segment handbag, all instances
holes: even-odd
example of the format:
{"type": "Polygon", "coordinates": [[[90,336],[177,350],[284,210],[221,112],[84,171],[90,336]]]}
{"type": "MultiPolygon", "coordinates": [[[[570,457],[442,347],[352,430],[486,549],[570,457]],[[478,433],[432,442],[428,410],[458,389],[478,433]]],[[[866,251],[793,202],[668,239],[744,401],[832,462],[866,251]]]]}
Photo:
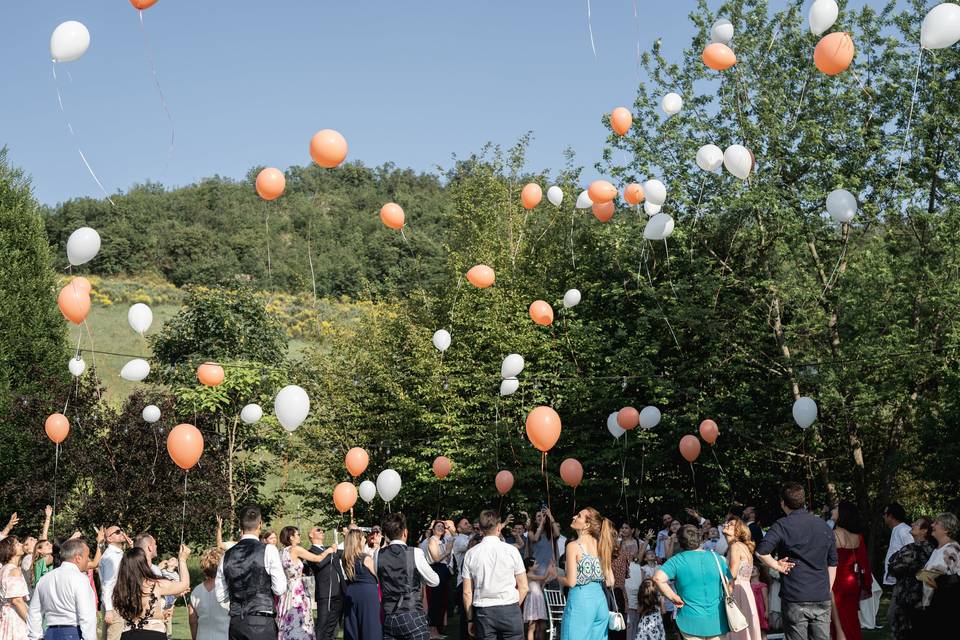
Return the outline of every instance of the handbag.
{"type": "Polygon", "coordinates": [[[746,618],[737,604],[733,596],[729,585],[724,575],[716,553],[710,552],[714,557],[718,570],[721,582],[722,591],[721,600],[726,613],[729,631],[735,633],[747,629],[749,625],[746,618]]]}
{"type": "Polygon", "coordinates": [[[604,585],[604,592],[607,600],[608,614],[608,630],[616,632],[624,631],[626,628],[626,624],[622,615],[619,611],[616,601],[615,596],[610,588],[604,585]]]}

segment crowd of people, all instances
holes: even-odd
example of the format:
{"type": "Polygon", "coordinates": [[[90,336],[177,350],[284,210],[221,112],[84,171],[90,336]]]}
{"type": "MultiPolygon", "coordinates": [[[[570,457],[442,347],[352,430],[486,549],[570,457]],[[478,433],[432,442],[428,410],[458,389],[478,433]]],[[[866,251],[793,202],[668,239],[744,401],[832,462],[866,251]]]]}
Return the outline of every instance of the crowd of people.
{"type": "MultiPolygon", "coordinates": [[[[779,495],[783,515],[764,531],[753,507],[733,507],[715,523],[689,508],[679,518],[664,514],[658,533],[627,519],[616,525],[593,508],[580,509],[565,530],[545,504],[532,517],[484,511],[475,519],[435,520],[413,541],[402,513],[390,513],[376,526],[364,529],[352,523],[327,547],[321,527],[310,528],[306,547],[296,526],[265,532],[260,510],[253,505],[240,511],[238,541],[224,541],[218,519],[215,545],[201,554],[202,583],[191,586],[187,563],[191,550],[182,544],[176,557],[159,559],[155,537],[145,532],[132,537],[118,524],[97,530],[94,550],[79,533],[58,543],[49,540],[50,508],[38,536],[17,537],[17,515],[0,532],[0,640],[166,640],[170,635],[175,600],[186,598],[192,640],[334,640],[342,629],[344,640],[434,640],[454,635],[489,640],[547,640],[547,630],[559,630],[560,640],[665,640],[669,637],[764,640],[770,632],[781,631],[788,640],[861,639],[860,601],[872,596],[874,577],[868,556],[865,525],[855,505],[843,501],[821,516],[807,510],[803,486],[786,482],[779,495]],[[459,628],[448,628],[455,616],[459,628]]],[[[882,514],[891,532],[880,577],[891,596],[886,618],[893,639],[931,638],[950,628],[960,597],[960,521],[951,513],[909,521],[902,506],[893,503],[882,514]]]]}

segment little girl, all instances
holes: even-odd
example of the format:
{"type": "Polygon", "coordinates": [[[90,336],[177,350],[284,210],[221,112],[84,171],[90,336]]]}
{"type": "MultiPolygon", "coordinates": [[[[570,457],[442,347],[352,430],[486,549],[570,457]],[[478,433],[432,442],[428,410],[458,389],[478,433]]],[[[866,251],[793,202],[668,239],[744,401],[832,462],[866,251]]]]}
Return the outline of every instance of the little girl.
{"type": "Polygon", "coordinates": [[[531,558],[527,558],[525,562],[529,591],[523,605],[523,619],[528,624],[526,636],[527,640],[537,640],[543,637],[544,622],[548,619],[548,614],[545,597],[543,590],[543,585],[557,578],[557,573],[552,560],[544,574],[540,565],[531,558]]]}
{"type": "Polygon", "coordinates": [[[639,621],[637,625],[637,634],[635,640],[666,640],[666,633],[663,625],[661,599],[659,592],[652,579],[646,579],[641,583],[638,593],[638,607],[639,621]]]}
{"type": "Polygon", "coordinates": [[[766,638],[769,625],[766,613],[768,606],[768,585],[761,581],[759,568],[754,564],[751,575],[751,587],[754,597],[761,630],[763,638],[766,638]]]}

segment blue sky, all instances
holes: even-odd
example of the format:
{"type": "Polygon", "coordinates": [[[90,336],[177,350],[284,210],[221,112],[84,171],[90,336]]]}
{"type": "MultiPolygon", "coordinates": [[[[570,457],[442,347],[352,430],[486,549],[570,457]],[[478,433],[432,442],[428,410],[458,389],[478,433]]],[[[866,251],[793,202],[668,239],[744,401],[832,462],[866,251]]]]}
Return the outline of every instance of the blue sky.
{"type": "MultiPolygon", "coordinates": [[[[101,195],[75,150],[78,142],[109,192],[149,180],[180,186],[213,174],[240,178],[254,165],[286,166],[308,163],[308,139],[320,128],[337,128],[348,138],[351,158],[373,166],[388,161],[422,170],[450,163],[451,154],[468,155],[489,141],[509,146],[528,129],[535,134],[528,161],[531,169],[561,168],[563,148],[573,146],[581,164],[589,167],[599,158],[605,134],[599,117],[616,105],[632,103],[638,76],[635,60],[637,33],[632,0],[592,0],[593,29],[598,56],[595,60],[589,42],[585,0],[440,1],[390,2],[295,0],[260,1],[162,0],[143,14],[155,62],[176,127],[175,153],[167,166],[170,127],[154,85],[136,11],[124,0],[48,0],[3,3],[0,42],[4,54],[6,99],[0,102],[0,144],[9,145],[11,160],[32,175],[36,197],[47,205],[80,195],[101,195]],[[67,114],[78,134],[72,141],[58,108],[49,55],[49,36],[57,24],[70,18],[85,22],[92,35],[91,49],[78,61],[57,66],[67,114]]],[[[661,36],[667,53],[679,51],[692,34],[686,18],[695,0],[655,3],[640,0],[640,41],[644,49],[661,36]]]]}

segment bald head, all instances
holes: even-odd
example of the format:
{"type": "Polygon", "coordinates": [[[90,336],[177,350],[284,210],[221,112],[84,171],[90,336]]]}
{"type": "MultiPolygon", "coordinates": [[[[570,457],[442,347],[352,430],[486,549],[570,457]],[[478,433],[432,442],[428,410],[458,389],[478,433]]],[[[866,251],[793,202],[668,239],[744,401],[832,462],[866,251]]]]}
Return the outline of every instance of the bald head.
{"type": "Polygon", "coordinates": [[[311,528],[308,534],[308,538],[312,544],[318,546],[322,546],[323,541],[324,537],[324,530],[317,526],[311,528]]]}

